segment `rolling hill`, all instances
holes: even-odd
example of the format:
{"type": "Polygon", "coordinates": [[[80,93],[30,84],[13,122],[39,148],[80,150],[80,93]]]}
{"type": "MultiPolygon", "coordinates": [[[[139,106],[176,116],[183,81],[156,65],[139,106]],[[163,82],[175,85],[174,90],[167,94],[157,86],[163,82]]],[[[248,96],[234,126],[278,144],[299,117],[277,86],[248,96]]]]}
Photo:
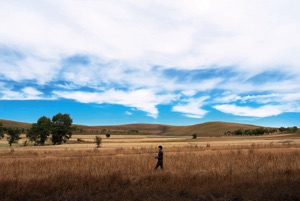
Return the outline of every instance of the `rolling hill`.
{"type": "MultiPolygon", "coordinates": [[[[195,133],[199,136],[216,136],[223,135],[225,131],[233,131],[239,129],[254,129],[262,126],[243,124],[234,123],[226,122],[207,122],[205,123],[198,124],[187,126],[177,126],[157,124],[134,124],[118,125],[98,126],[74,125],[77,128],[75,134],[95,134],[103,129],[109,130],[111,133],[126,134],[130,131],[137,131],[141,134],[148,134],[172,136],[176,136],[191,135],[195,133]]],[[[31,128],[31,124],[29,123],[20,122],[8,120],[1,120],[0,118],[0,122],[2,122],[4,127],[17,127],[26,129],[31,128]]]]}
{"type": "Polygon", "coordinates": [[[30,123],[18,122],[19,121],[6,120],[0,119],[0,123],[2,122],[4,127],[15,127],[27,129],[31,128],[31,124],[30,123]]]}

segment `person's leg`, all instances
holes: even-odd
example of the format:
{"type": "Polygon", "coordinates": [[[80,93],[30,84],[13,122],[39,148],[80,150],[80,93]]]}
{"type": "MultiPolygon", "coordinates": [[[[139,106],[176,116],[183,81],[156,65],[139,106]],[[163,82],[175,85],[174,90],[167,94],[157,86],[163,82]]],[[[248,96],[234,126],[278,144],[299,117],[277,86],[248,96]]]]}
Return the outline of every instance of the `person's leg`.
{"type": "Polygon", "coordinates": [[[159,161],[158,161],[154,169],[155,171],[160,165],[159,161]]]}

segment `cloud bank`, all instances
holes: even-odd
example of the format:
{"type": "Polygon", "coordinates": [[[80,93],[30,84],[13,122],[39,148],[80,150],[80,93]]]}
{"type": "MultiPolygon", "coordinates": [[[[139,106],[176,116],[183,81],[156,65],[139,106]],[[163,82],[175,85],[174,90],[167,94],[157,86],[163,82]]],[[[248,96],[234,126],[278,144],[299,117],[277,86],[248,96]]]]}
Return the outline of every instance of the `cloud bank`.
{"type": "Polygon", "coordinates": [[[70,99],[84,103],[106,103],[122,105],[144,111],[149,116],[157,118],[159,114],[158,105],[171,105],[172,110],[193,118],[201,118],[210,112],[208,107],[227,113],[239,116],[264,117],[277,115],[287,112],[300,112],[300,84],[300,39],[300,14],[297,9],[300,5],[299,1],[294,0],[280,1],[213,0],[163,1],[84,1],[78,0],[26,1],[13,1],[1,1],[0,24],[0,100],[19,100],[70,99]]]}

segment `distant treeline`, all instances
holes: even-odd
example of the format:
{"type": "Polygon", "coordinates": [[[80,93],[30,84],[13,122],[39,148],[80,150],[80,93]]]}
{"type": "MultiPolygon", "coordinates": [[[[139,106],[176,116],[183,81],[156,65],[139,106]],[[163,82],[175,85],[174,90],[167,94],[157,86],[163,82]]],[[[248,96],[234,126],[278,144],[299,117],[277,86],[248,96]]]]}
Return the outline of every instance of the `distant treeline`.
{"type": "MultiPolygon", "coordinates": [[[[64,143],[71,138],[74,129],[72,125],[73,120],[71,119],[69,114],[59,113],[55,115],[51,119],[45,116],[40,117],[37,121],[37,123],[33,123],[30,129],[27,129],[26,134],[26,138],[29,139],[24,142],[25,147],[29,142],[33,142],[35,146],[36,145],[44,145],[48,138],[52,141],[53,145],[58,145],[64,143]]],[[[12,127],[4,127],[2,122],[0,122],[0,141],[6,134],[9,146],[12,146],[12,143],[17,143],[21,138],[21,134],[25,132],[24,128],[12,127]]]]}
{"type": "Polygon", "coordinates": [[[259,135],[270,134],[275,133],[279,131],[281,133],[295,133],[298,129],[295,125],[294,127],[290,127],[284,128],[286,127],[280,127],[279,129],[275,128],[266,128],[262,127],[253,129],[238,129],[234,131],[227,131],[223,134],[226,135],[238,135],[236,136],[243,135],[259,135]]]}
{"type": "Polygon", "coordinates": [[[287,133],[295,133],[298,129],[295,125],[294,127],[290,127],[284,128],[286,127],[280,127],[278,130],[282,133],[286,132],[287,133]]]}

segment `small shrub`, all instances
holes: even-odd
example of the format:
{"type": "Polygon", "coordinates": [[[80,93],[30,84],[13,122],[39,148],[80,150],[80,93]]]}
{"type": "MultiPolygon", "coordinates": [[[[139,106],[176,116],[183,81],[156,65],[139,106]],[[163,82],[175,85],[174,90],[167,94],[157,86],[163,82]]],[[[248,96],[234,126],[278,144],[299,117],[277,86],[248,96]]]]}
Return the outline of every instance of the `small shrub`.
{"type": "Polygon", "coordinates": [[[111,136],[110,133],[107,133],[106,136],[108,138],[111,136]]]}
{"type": "Polygon", "coordinates": [[[192,138],[195,139],[197,138],[197,134],[196,133],[192,135],[192,138]]]}
{"type": "Polygon", "coordinates": [[[98,149],[101,145],[102,143],[102,138],[99,136],[95,136],[95,141],[98,149]]]}

